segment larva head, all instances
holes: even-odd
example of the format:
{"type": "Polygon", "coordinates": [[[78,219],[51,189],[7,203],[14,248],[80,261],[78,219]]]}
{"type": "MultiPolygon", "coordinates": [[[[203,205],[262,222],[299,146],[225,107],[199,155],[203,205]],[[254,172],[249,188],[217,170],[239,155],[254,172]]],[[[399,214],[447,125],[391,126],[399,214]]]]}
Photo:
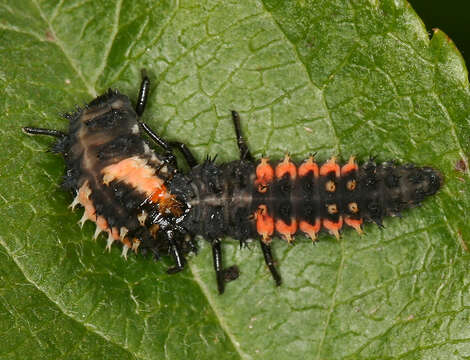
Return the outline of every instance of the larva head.
{"type": "Polygon", "coordinates": [[[387,192],[384,198],[387,210],[385,214],[397,214],[402,210],[418,205],[427,197],[435,194],[439,189],[443,182],[442,175],[434,169],[427,167],[417,167],[411,164],[392,168],[387,167],[381,168],[381,175],[387,192]]]}
{"type": "Polygon", "coordinates": [[[417,204],[427,197],[435,194],[443,184],[443,177],[441,173],[434,169],[427,167],[417,168],[419,167],[406,167],[408,173],[404,177],[403,182],[404,186],[402,189],[407,193],[411,202],[417,204]]]}
{"type": "Polygon", "coordinates": [[[427,197],[437,193],[443,182],[443,178],[441,174],[434,169],[427,167],[417,167],[411,164],[409,165],[398,166],[393,163],[385,163],[378,165],[367,163],[360,168],[357,189],[361,192],[361,196],[358,200],[358,205],[361,210],[360,214],[366,219],[373,221],[379,224],[384,216],[397,216],[404,210],[418,205],[427,197]]]}
{"type": "Polygon", "coordinates": [[[81,129],[82,137],[85,132],[87,138],[93,137],[97,139],[107,138],[111,136],[115,137],[118,135],[139,134],[139,129],[137,119],[137,115],[132,106],[128,97],[116,91],[109,89],[107,93],[98,97],[89,103],[71,122],[71,126],[75,125],[81,129]]]}

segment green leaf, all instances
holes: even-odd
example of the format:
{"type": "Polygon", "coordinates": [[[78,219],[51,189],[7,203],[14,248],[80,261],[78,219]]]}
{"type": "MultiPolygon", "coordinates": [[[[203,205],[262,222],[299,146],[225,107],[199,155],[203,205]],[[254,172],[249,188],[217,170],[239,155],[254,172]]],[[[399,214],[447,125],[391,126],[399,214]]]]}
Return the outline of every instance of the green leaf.
{"type": "Polygon", "coordinates": [[[2,217],[0,230],[0,358],[15,358],[260,359],[412,359],[423,358],[462,359],[470,357],[470,301],[468,280],[470,228],[467,219],[470,200],[467,152],[470,136],[470,98],[466,66],[451,40],[439,29],[430,38],[418,16],[404,0],[244,1],[212,1],[138,2],[6,0],[0,4],[0,134],[0,202],[2,217]],[[240,249],[235,241],[224,241],[224,263],[240,265],[241,279],[228,284],[225,295],[217,296],[209,246],[200,238],[200,253],[181,274],[169,276],[165,272],[171,260],[155,263],[141,256],[123,260],[117,247],[105,254],[105,240],[92,241],[93,225],[77,226],[81,211],[69,212],[71,197],[58,187],[65,167],[61,158],[46,151],[52,140],[25,136],[20,130],[22,125],[66,129],[66,122],[58,115],[88,101],[113,86],[135,99],[140,80],[140,68],[146,68],[154,84],[144,120],[168,139],[185,142],[199,157],[218,154],[220,162],[238,158],[229,110],[236,109],[241,113],[245,133],[253,153],[279,159],[288,150],[298,161],[314,151],[320,161],[336,155],[346,159],[352,154],[362,161],[374,154],[381,161],[392,159],[435,167],[444,174],[446,183],[440,193],[400,219],[386,219],[384,231],[368,224],[364,237],[346,229],[340,241],[323,234],[317,247],[301,236],[294,247],[276,239],[274,249],[284,283],[276,289],[258,248],[240,249]]]}

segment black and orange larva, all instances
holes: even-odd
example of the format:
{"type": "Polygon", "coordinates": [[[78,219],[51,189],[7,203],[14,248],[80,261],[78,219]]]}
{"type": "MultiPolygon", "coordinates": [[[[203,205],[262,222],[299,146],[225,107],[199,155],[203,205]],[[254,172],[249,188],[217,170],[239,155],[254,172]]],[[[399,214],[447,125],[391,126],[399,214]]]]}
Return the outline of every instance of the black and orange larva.
{"type": "Polygon", "coordinates": [[[361,233],[363,221],[371,221],[381,225],[383,217],[399,215],[402,210],[418,205],[425,197],[435,194],[442,184],[442,175],[432,168],[409,165],[398,165],[392,162],[377,164],[371,160],[359,167],[352,156],[344,165],[337,164],[336,158],[317,164],[312,156],[300,164],[293,162],[287,154],[282,161],[272,162],[266,158],[254,161],[242,135],[238,113],[231,111],[241,159],[220,165],[209,158],[199,165],[188,148],[182,143],[166,141],[153,132],[148,125],[138,120],[144,111],[150,84],[144,73],[136,107],[132,107],[129,98],[111,89],[74,113],[65,115],[70,121],[68,133],[48,129],[24,127],[25,133],[47,135],[59,138],[52,150],[63,155],[67,166],[63,186],[75,194],[72,206],[80,205],[85,209],[81,223],[90,220],[96,223],[96,236],[105,231],[108,235],[107,249],[116,241],[122,243],[122,254],[126,258],[129,249],[153,254],[156,259],[163,253],[170,253],[176,264],[167,271],[173,273],[182,270],[186,263],[185,254],[196,249],[193,239],[197,234],[211,242],[218,289],[221,294],[224,290],[224,283],[238,276],[238,267],[223,268],[220,240],[224,237],[231,237],[243,244],[250,239],[259,239],[265,261],[277,285],[281,282],[272,257],[270,244],[273,237],[278,235],[290,243],[296,234],[305,234],[315,241],[320,230],[324,229],[338,238],[344,223],[361,233]],[[176,147],[181,151],[190,168],[186,174],[178,170],[173,151],[176,147]],[[152,150],[141,134],[142,129],[164,152],[158,153],[152,150]]]}

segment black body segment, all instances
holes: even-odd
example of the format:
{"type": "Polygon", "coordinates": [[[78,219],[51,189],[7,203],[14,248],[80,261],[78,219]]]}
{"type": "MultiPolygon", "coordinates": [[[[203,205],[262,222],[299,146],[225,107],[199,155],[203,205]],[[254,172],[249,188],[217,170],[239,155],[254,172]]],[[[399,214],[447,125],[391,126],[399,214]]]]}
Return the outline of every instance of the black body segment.
{"type": "Polygon", "coordinates": [[[254,201],[252,201],[253,193],[254,172],[255,166],[252,162],[242,161],[235,161],[220,165],[215,164],[212,160],[206,160],[205,162],[195,167],[186,175],[175,176],[169,183],[170,192],[190,205],[191,211],[181,224],[191,233],[199,235],[207,239],[215,239],[229,236],[235,239],[244,240],[255,237],[256,233],[252,227],[250,216],[253,212],[254,201]]]}
{"type": "MultiPolygon", "coordinates": [[[[255,184],[256,178],[256,163],[244,161],[235,161],[218,165],[208,160],[194,168],[186,175],[178,175],[169,181],[169,190],[183,202],[187,202],[191,207],[191,211],[181,224],[188,232],[199,235],[207,239],[215,239],[228,236],[241,241],[257,238],[255,214],[260,205],[266,205],[269,214],[275,222],[280,220],[289,225],[294,221],[298,223],[304,221],[314,224],[316,219],[338,222],[340,218],[347,218],[380,224],[385,216],[397,216],[404,210],[418,205],[428,196],[435,194],[440,187],[442,181],[440,173],[431,168],[408,165],[400,166],[389,163],[377,164],[368,161],[357,170],[339,178],[331,174],[315,178],[312,173],[293,179],[287,176],[272,181],[265,192],[259,192],[255,184]],[[334,182],[335,191],[326,191],[328,182],[334,182]],[[354,189],[347,189],[351,181],[355,182],[354,189]]],[[[295,234],[303,233],[297,226],[295,234]]],[[[282,231],[276,234],[283,236],[282,231]]],[[[324,164],[319,164],[320,169],[324,164]]]]}

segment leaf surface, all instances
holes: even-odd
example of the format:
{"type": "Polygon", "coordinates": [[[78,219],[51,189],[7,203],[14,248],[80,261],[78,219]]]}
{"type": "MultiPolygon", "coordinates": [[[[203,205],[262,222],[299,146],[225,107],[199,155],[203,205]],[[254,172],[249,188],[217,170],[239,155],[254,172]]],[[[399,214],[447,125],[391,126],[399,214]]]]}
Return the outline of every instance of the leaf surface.
{"type": "Polygon", "coordinates": [[[435,31],[431,40],[418,16],[404,0],[365,1],[174,1],[51,1],[25,0],[0,3],[0,132],[2,139],[0,146],[0,317],[0,358],[238,359],[406,359],[429,358],[464,359],[470,356],[468,275],[470,230],[466,217],[469,207],[467,158],[469,139],[470,98],[466,67],[456,48],[442,31],[435,31]],[[155,263],[146,258],[132,256],[126,263],[117,247],[104,254],[104,239],[92,242],[93,226],[87,222],[82,231],[76,224],[82,214],[66,209],[72,198],[58,187],[65,168],[62,159],[46,151],[51,139],[26,137],[20,130],[22,125],[66,129],[66,122],[59,115],[113,87],[135,99],[140,80],[140,68],[146,68],[154,83],[144,120],[166,138],[187,143],[200,159],[217,154],[220,162],[237,158],[237,148],[229,111],[234,108],[242,114],[243,128],[253,154],[281,158],[287,150],[298,161],[315,151],[320,161],[335,155],[345,159],[354,154],[362,162],[372,155],[380,161],[392,159],[431,166],[442,171],[447,182],[439,194],[399,219],[386,219],[384,231],[368,224],[363,238],[347,229],[340,241],[323,234],[315,247],[301,236],[294,247],[275,240],[274,249],[284,285],[275,288],[257,247],[241,250],[233,240],[224,242],[224,263],[240,265],[241,279],[229,284],[223,297],[217,295],[208,243],[200,239],[200,255],[192,258],[184,272],[171,276],[164,273],[171,260],[155,263]]]}

